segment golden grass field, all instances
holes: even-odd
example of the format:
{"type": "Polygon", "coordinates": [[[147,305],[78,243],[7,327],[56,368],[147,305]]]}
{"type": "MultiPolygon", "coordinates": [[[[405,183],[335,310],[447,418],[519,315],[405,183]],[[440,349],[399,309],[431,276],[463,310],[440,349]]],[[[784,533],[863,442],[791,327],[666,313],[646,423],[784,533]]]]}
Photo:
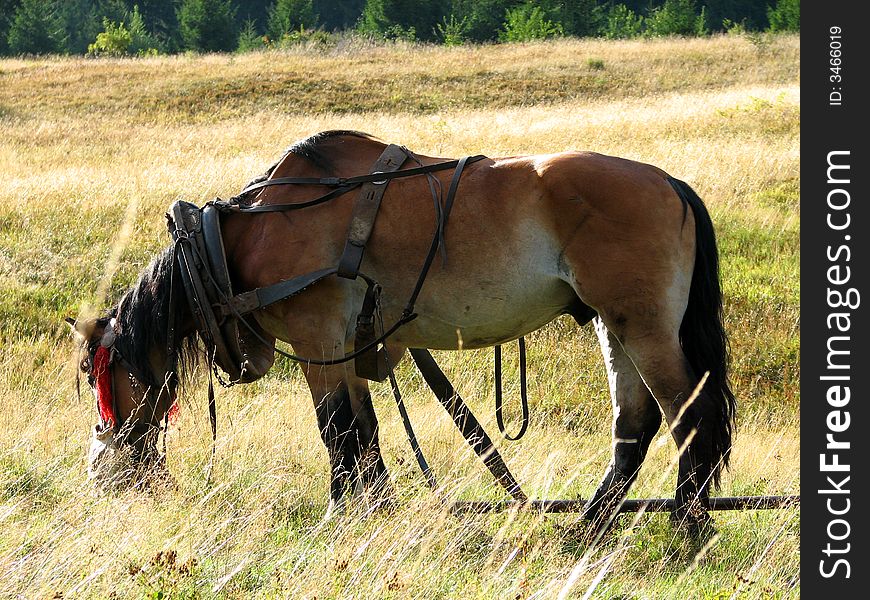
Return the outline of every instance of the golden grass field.
{"type": "MultiPolygon", "coordinates": [[[[799,39],[795,36],[611,42],[564,40],[537,44],[449,48],[357,45],[253,54],[98,60],[63,58],[0,59],[0,449],[0,598],[709,598],[799,598],[799,510],[715,514],[718,534],[703,548],[685,539],[663,515],[623,516],[619,528],[599,545],[586,546],[576,517],[517,513],[456,518],[441,508],[441,500],[502,497],[408,363],[397,373],[422,444],[443,488],[429,493],[416,467],[387,386],[372,386],[385,458],[399,496],[392,508],[370,513],[362,500],[334,518],[324,519],[328,494],[328,467],[310,398],[296,367],[280,360],[271,374],[257,383],[218,391],[219,436],[212,484],[203,473],[211,449],[203,371],[183,396],[180,421],[168,436],[168,462],[178,486],[151,492],[97,493],[86,484],[86,449],[95,415],[89,391],[75,392],[76,351],[63,316],[92,316],[110,305],[156,252],[168,244],[163,213],[175,198],[199,202],[232,195],[275,160],[294,141],[326,128],[360,129],[421,153],[506,155],[588,149],[653,163],[691,184],[705,200],[717,228],[739,418],[731,468],[720,495],[799,493],[799,39]]],[[[539,499],[589,497],[609,460],[611,415],[606,379],[594,333],[564,317],[529,337],[532,429],[520,443],[500,442],[505,458],[528,492],[539,499]]],[[[466,351],[436,356],[488,430],[495,432],[490,351],[466,351]]],[[[663,427],[631,496],[660,497],[673,494],[675,447],[663,427]]],[[[514,354],[508,351],[507,381],[516,382],[514,354]]]]}

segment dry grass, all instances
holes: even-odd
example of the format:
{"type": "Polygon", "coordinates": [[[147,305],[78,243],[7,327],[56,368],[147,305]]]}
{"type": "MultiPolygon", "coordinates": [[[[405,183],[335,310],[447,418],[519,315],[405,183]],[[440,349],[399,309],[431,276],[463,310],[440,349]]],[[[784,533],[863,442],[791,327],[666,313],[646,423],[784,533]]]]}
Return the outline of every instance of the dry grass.
{"type": "Polygon", "coordinates": [[[133,60],[90,60],[78,58],[44,61],[3,61],[0,111],[23,119],[35,114],[59,117],[74,111],[130,122],[209,120],[249,114],[267,109],[282,113],[432,112],[445,109],[521,106],[628,95],[637,97],[690,88],[720,90],[731,86],[794,82],[799,46],[796,37],[777,38],[775,43],[756,45],[743,38],[722,36],[709,40],[685,40],[677,44],[663,39],[620,42],[616,51],[612,42],[572,40],[543,44],[461,47],[457,48],[392,46],[366,49],[339,48],[326,52],[267,52],[243,56],[217,55],[202,57],[174,56],[133,60]],[[590,66],[590,61],[603,60],[604,68],[590,66]]]}
{"type": "MultiPolygon", "coordinates": [[[[435,496],[424,489],[387,390],[374,386],[384,452],[400,498],[392,509],[368,514],[362,501],[341,518],[323,520],[329,476],[310,401],[295,368],[281,361],[269,378],[219,394],[220,435],[214,485],[207,487],[202,470],[211,448],[201,386],[188,391],[179,425],[169,436],[169,461],[178,489],[98,497],[85,486],[84,449],[94,417],[90,401],[75,401],[73,347],[59,318],[105,306],[167,240],[161,214],[178,196],[197,202],[234,193],[294,140],[327,128],[359,128],[424,153],[497,155],[589,149],[651,162],[690,182],[708,203],[719,233],[727,325],[732,337],[735,387],[742,407],[732,469],[723,482],[723,495],[799,492],[798,382],[799,314],[798,240],[799,126],[798,38],[782,36],[762,46],[734,36],[714,39],[607,43],[591,41],[462,49],[388,48],[112,61],[61,59],[0,61],[0,170],[5,182],[0,194],[0,415],[0,597],[104,597],[185,598],[312,597],[475,598],[657,598],[798,597],[798,511],[717,514],[720,535],[702,556],[659,515],[626,520],[616,535],[592,549],[582,542],[573,518],[515,514],[455,519],[440,509],[439,499],[501,497],[408,364],[398,372],[419,434],[444,488],[435,496]],[[605,61],[604,72],[588,68],[591,56],[605,61]]],[[[602,365],[593,333],[562,319],[530,337],[532,430],[520,444],[503,444],[505,459],[535,497],[588,497],[609,459],[609,405],[602,365]]],[[[438,355],[489,431],[494,431],[489,353],[470,351],[438,355]]],[[[661,431],[632,496],[668,496],[674,483],[672,441],[661,431]]]]}

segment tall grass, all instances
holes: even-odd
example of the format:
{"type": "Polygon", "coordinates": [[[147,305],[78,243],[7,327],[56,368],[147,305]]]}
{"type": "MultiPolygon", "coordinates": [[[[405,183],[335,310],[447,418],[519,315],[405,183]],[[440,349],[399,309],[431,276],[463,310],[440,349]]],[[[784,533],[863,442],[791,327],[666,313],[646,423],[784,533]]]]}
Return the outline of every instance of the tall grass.
{"type": "MultiPolygon", "coordinates": [[[[614,535],[590,548],[575,517],[528,514],[452,517],[442,507],[442,500],[502,497],[409,365],[401,364],[398,375],[425,450],[442,486],[430,494],[416,468],[387,388],[372,386],[383,448],[398,496],[391,508],[372,512],[362,498],[336,518],[324,519],[329,471],[307,390],[295,366],[281,361],[265,380],[218,393],[220,427],[214,483],[207,486],[203,471],[211,449],[202,383],[188,390],[178,426],[168,434],[169,465],[178,485],[149,493],[95,494],[85,483],[85,448],[94,416],[90,392],[75,395],[76,356],[62,316],[94,313],[116,298],[167,239],[162,214],[175,198],[198,202],[235,193],[295,140],[326,128],[359,128],[422,153],[503,155],[588,149],[654,163],[694,186],[710,208],[719,236],[727,328],[731,337],[735,389],[741,406],[731,470],[723,480],[723,495],[798,493],[799,207],[799,128],[798,37],[784,36],[762,47],[742,38],[612,42],[582,41],[472,48],[368,48],[325,54],[305,52],[95,61],[68,58],[0,61],[0,174],[0,342],[0,597],[289,598],[557,598],[798,597],[798,510],[716,514],[718,536],[704,549],[684,539],[661,514],[624,517],[614,535]]],[[[506,460],[531,495],[541,498],[589,497],[609,459],[611,409],[595,334],[562,318],[529,337],[532,429],[520,444],[501,443],[506,460]]],[[[494,430],[489,352],[465,351],[437,356],[489,431],[494,430]]],[[[660,497],[672,494],[674,445],[663,428],[631,495],[660,497]]],[[[509,352],[506,379],[517,380],[509,352]]]]}

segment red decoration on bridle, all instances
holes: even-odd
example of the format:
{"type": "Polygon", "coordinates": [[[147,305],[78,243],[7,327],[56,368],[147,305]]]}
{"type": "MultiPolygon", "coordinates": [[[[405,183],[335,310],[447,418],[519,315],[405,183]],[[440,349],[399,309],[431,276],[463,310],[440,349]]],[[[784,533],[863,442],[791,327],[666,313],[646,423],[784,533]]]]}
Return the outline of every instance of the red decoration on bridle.
{"type": "MultiPolygon", "coordinates": [[[[99,415],[103,423],[107,423],[110,427],[114,427],[120,422],[115,413],[115,406],[113,392],[111,365],[111,352],[109,348],[100,345],[94,355],[91,374],[94,379],[94,387],[97,398],[97,407],[99,415]]],[[[166,416],[168,423],[174,425],[177,420],[180,408],[174,393],[171,393],[171,403],[166,416]]]]}
{"type": "Polygon", "coordinates": [[[176,421],[177,421],[180,409],[179,405],[173,394],[172,403],[167,414],[167,420],[170,425],[175,425],[176,421]]]}
{"type": "Polygon", "coordinates": [[[111,372],[110,365],[110,350],[100,345],[97,350],[94,356],[92,374],[95,382],[94,387],[97,397],[97,407],[101,420],[105,423],[109,423],[113,428],[117,422],[114,412],[114,404],[112,392],[111,372]]]}

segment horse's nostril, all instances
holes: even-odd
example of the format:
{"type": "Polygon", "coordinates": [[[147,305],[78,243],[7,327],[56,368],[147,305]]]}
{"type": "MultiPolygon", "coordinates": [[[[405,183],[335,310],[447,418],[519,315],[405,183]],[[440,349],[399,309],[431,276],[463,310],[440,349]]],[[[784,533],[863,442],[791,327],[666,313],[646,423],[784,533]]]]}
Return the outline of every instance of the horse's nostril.
{"type": "Polygon", "coordinates": [[[114,437],[113,428],[109,424],[105,423],[101,423],[94,426],[93,436],[94,438],[105,442],[110,440],[114,437]]]}

